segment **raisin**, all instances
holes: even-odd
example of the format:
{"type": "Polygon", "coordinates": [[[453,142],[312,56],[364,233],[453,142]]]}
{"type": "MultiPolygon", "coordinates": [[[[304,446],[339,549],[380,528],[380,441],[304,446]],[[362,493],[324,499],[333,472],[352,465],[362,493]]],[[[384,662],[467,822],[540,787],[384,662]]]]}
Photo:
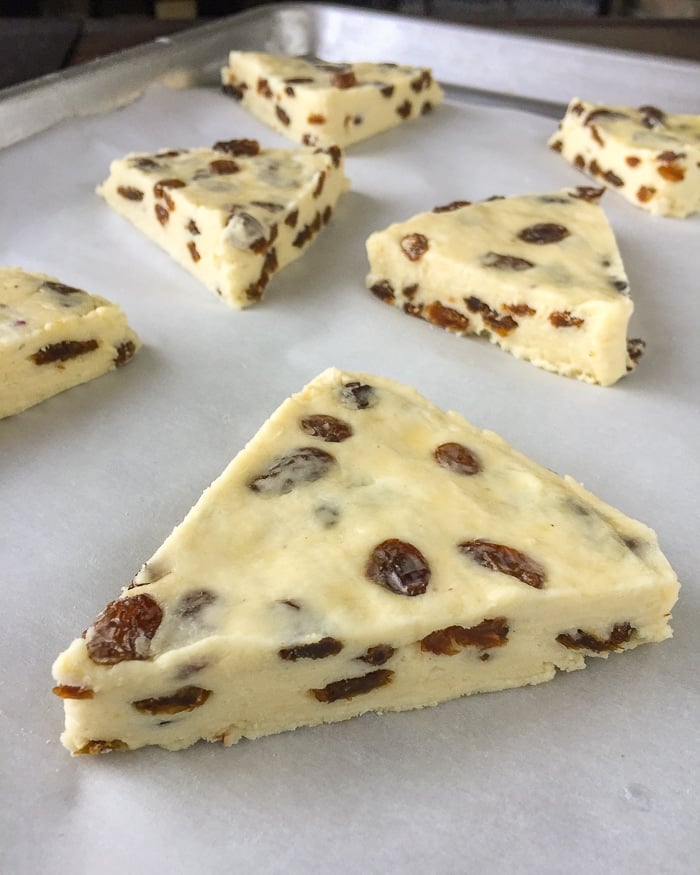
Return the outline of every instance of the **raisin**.
{"type": "Polygon", "coordinates": [[[397,594],[413,597],[425,593],[429,583],[431,574],[429,564],[418,548],[407,542],[394,538],[380,543],[373,549],[365,569],[366,576],[374,582],[397,594]]]}
{"type": "Polygon", "coordinates": [[[147,156],[139,156],[141,157],[132,158],[129,163],[133,167],[144,170],[156,169],[160,167],[159,163],[152,158],[147,156]]]}
{"type": "Polygon", "coordinates": [[[258,493],[277,496],[288,494],[301,484],[313,482],[326,476],[336,463],[335,457],[325,451],[314,447],[304,447],[293,451],[288,454],[277,459],[270,465],[266,472],[253,479],[248,485],[251,490],[258,493]]]}
{"type": "Polygon", "coordinates": [[[494,252],[488,252],[481,260],[481,264],[486,267],[490,267],[498,269],[522,271],[534,267],[533,263],[525,259],[509,255],[501,254],[494,252]]]}
{"type": "Polygon", "coordinates": [[[566,227],[562,225],[554,223],[539,223],[534,225],[526,227],[517,234],[518,238],[528,243],[541,245],[559,242],[571,234],[566,227]]]}
{"type": "Polygon", "coordinates": [[[590,128],[591,135],[594,140],[599,146],[604,147],[605,143],[600,135],[596,126],[591,123],[590,128]]]}
{"type": "Polygon", "coordinates": [[[406,100],[395,109],[397,113],[402,119],[406,119],[410,115],[412,107],[410,101],[406,100]]]}
{"type": "Polygon", "coordinates": [[[570,197],[591,202],[596,202],[601,198],[605,191],[603,187],[578,186],[574,191],[570,192],[570,197]]]}
{"type": "Polygon", "coordinates": [[[54,292],[65,296],[75,294],[84,294],[83,290],[63,284],[57,281],[46,281],[42,283],[41,288],[47,288],[54,292]]]}
{"type": "Polygon", "coordinates": [[[275,112],[277,117],[282,124],[286,126],[290,125],[290,117],[281,106],[277,105],[275,107],[275,112]]]}
{"type": "Polygon", "coordinates": [[[298,219],[298,209],[295,209],[286,216],[284,220],[285,225],[292,228],[296,226],[298,219]]]}
{"type": "Polygon", "coordinates": [[[501,315],[487,304],[474,296],[470,296],[465,302],[468,309],[472,312],[477,313],[481,313],[484,323],[501,336],[506,336],[513,330],[518,327],[518,323],[510,315],[501,315]]]}
{"type": "Polygon", "coordinates": [[[622,645],[628,642],[635,630],[629,622],[614,625],[608,637],[604,639],[592,633],[578,629],[575,635],[568,633],[562,633],[556,636],[556,641],[569,649],[580,650],[588,650],[595,653],[609,652],[622,649],[622,645]]]}
{"type": "Polygon", "coordinates": [[[380,644],[369,648],[364,655],[356,658],[370,665],[377,666],[385,664],[394,654],[395,648],[387,644],[380,644]]]}
{"type": "Polygon", "coordinates": [[[671,151],[665,151],[657,154],[657,160],[664,163],[670,163],[681,159],[686,157],[686,153],[682,152],[678,153],[671,151]]]}
{"type": "Polygon", "coordinates": [[[520,303],[516,304],[506,304],[502,307],[507,311],[517,316],[530,316],[536,314],[536,310],[525,303],[520,303]]]}
{"type": "Polygon", "coordinates": [[[395,90],[395,86],[391,84],[387,84],[380,87],[380,91],[381,95],[387,98],[392,97],[395,90]]]}
{"type": "Polygon", "coordinates": [[[190,241],[187,243],[187,247],[190,253],[193,262],[198,262],[201,258],[201,256],[194,241],[190,241]]]}
{"type": "Polygon", "coordinates": [[[99,341],[92,339],[84,341],[68,340],[59,342],[45,346],[29,357],[36,365],[44,365],[59,361],[64,362],[88,353],[93,351],[99,347],[99,341]]]}
{"type": "Polygon", "coordinates": [[[319,197],[322,192],[324,186],[326,175],[324,171],[320,171],[317,178],[316,184],[312,192],[312,197],[315,198],[319,197]]]}
{"type": "Polygon", "coordinates": [[[307,416],[300,420],[300,428],[307,434],[319,438],[324,441],[334,443],[342,442],[352,436],[353,432],[351,425],[333,416],[321,414],[307,416]]]}
{"type": "Polygon", "coordinates": [[[226,141],[218,141],[212,146],[213,150],[223,152],[231,155],[235,157],[244,156],[256,156],[260,150],[260,145],[258,141],[253,139],[233,139],[226,141]]]}
{"type": "Polygon", "coordinates": [[[75,751],[75,755],[93,755],[114,750],[128,750],[128,745],[122,741],[117,739],[111,740],[90,740],[79,749],[75,751]]]}
{"type": "Polygon", "coordinates": [[[423,304],[415,304],[408,302],[404,302],[402,310],[407,314],[414,317],[423,318],[423,304]]]}
{"type": "Polygon", "coordinates": [[[311,146],[317,144],[317,138],[309,133],[305,133],[302,137],[302,144],[307,146],[311,146]]]}
{"type": "Polygon", "coordinates": [[[454,625],[431,633],[423,638],[420,643],[421,651],[428,652],[438,655],[455,655],[462,649],[471,645],[482,650],[506,645],[509,628],[506,618],[499,617],[491,619],[485,619],[476,626],[466,628],[462,626],[454,625]]]}
{"type": "Polygon", "coordinates": [[[166,225],[169,219],[169,212],[166,207],[160,204],[156,204],[154,208],[155,214],[159,222],[162,226],[166,225]]]}
{"type": "Polygon", "coordinates": [[[326,118],[321,114],[313,113],[308,116],[307,121],[310,124],[323,124],[326,122],[326,118]]]}
{"type": "Polygon", "coordinates": [[[402,291],[403,296],[412,301],[417,292],[419,287],[417,283],[413,283],[403,288],[402,291]]]}
{"type": "Polygon", "coordinates": [[[583,170],[585,167],[585,160],[582,155],[578,154],[574,158],[574,163],[577,168],[583,170]]]}
{"type": "Polygon", "coordinates": [[[53,687],[52,692],[59,697],[65,699],[90,699],[94,698],[94,693],[93,689],[77,686],[61,684],[53,687]]]}
{"type": "Polygon", "coordinates": [[[639,111],[642,115],[641,124],[648,128],[652,129],[660,126],[664,126],[666,116],[663,111],[653,106],[647,105],[639,107],[639,111]]]}
{"type": "Polygon", "coordinates": [[[189,712],[204,705],[213,691],[196,686],[185,686],[166,696],[148,698],[132,702],[132,706],[140,712],[153,715],[174,714],[181,713],[185,711],[189,712]]]}
{"type": "Polygon", "coordinates": [[[267,99],[271,99],[273,96],[272,90],[270,88],[267,79],[260,77],[257,82],[256,88],[257,92],[267,99]]]}
{"type": "Polygon", "coordinates": [[[292,84],[308,84],[314,82],[314,79],[311,77],[291,77],[284,79],[285,83],[292,84]]]}
{"type": "Polygon", "coordinates": [[[597,162],[594,158],[590,163],[589,167],[589,171],[593,176],[598,176],[602,174],[602,170],[597,162]]]}
{"type": "Polygon", "coordinates": [[[327,225],[330,220],[332,215],[332,208],[330,204],[325,207],[322,216],[322,221],[323,225],[327,225]]]}
{"type": "Polygon", "coordinates": [[[175,210],[175,203],[168,193],[168,189],[172,189],[185,187],[186,183],[178,178],[173,178],[161,180],[155,183],[153,189],[155,197],[164,199],[169,210],[171,211],[175,210]]]}
{"type": "Polygon", "coordinates": [[[281,659],[289,661],[295,661],[299,659],[322,659],[331,656],[337,655],[343,648],[342,643],[334,638],[327,636],[315,642],[280,649],[278,653],[281,659]]]}
{"type": "Polygon", "coordinates": [[[324,504],[314,508],[314,514],[323,527],[324,528],[331,528],[338,524],[340,517],[340,511],[338,508],[328,504],[324,504]]]}
{"type": "Polygon", "coordinates": [[[197,225],[194,220],[190,219],[186,227],[190,234],[194,236],[199,235],[200,231],[197,225]]]}
{"type": "Polygon", "coordinates": [[[590,125],[593,119],[598,118],[621,119],[626,119],[630,117],[625,114],[618,111],[600,108],[602,109],[595,109],[589,113],[583,123],[586,125],[590,125]]]}
{"type": "Polygon", "coordinates": [[[117,186],[117,193],[126,199],[134,201],[141,201],[144,196],[144,192],[137,188],[129,186],[117,186]]]}
{"type": "Polygon", "coordinates": [[[189,593],[181,598],[177,604],[176,610],[179,616],[184,619],[191,619],[197,616],[206,607],[216,601],[216,596],[211,592],[207,590],[200,590],[189,593]]]}
{"type": "Polygon", "coordinates": [[[309,241],[311,237],[311,232],[308,224],[299,231],[292,242],[292,245],[297,248],[301,248],[309,241]]]}
{"type": "Polygon", "coordinates": [[[539,589],[543,588],[546,577],[544,568],[535,560],[514,548],[480,539],[461,543],[458,548],[462,553],[470,555],[478,564],[484,567],[516,578],[530,586],[539,589]]]}
{"type": "Polygon", "coordinates": [[[471,201],[461,200],[457,200],[452,202],[445,205],[439,206],[434,207],[432,211],[435,213],[451,212],[462,208],[463,207],[471,205],[471,201]]]}
{"type": "Polygon", "coordinates": [[[412,261],[417,261],[422,257],[429,248],[428,239],[423,235],[419,233],[413,233],[404,236],[400,242],[401,249],[406,257],[412,261]]]}
{"type": "Polygon", "coordinates": [[[482,472],[482,466],[478,455],[473,451],[462,444],[454,442],[450,442],[439,445],[434,452],[434,457],[441,467],[462,475],[474,475],[482,472]]]}
{"type": "Polygon", "coordinates": [[[632,338],[627,341],[627,353],[629,357],[635,364],[640,360],[644,353],[646,346],[646,342],[640,338],[632,338]]]}
{"type": "Polygon", "coordinates": [[[563,147],[563,144],[561,140],[556,140],[550,144],[550,149],[551,149],[556,152],[561,152],[563,147]]]}
{"type": "Polygon", "coordinates": [[[352,699],[355,695],[365,694],[375,689],[386,685],[391,682],[394,672],[386,669],[378,669],[364,676],[331,682],[322,689],[312,689],[312,693],[319,702],[326,703],[331,703],[340,699],[347,700],[352,699]]]}
{"type": "Polygon", "coordinates": [[[584,319],[572,315],[570,311],[553,311],[548,317],[551,324],[556,328],[579,327],[584,323],[584,319]]]}
{"type": "Polygon", "coordinates": [[[209,169],[214,173],[218,175],[226,175],[235,173],[239,171],[239,165],[234,160],[228,159],[217,159],[209,162],[209,169]]]}
{"type": "Polygon", "coordinates": [[[92,661],[101,664],[112,665],[127,660],[144,660],[150,657],[150,642],[159,628],[163,615],[160,607],[153,597],[147,594],[139,594],[129,597],[113,601],[101,612],[85,633],[88,655],[92,661]]]}
{"type": "Polygon", "coordinates": [[[421,107],[420,114],[425,115],[431,113],[433,110],[433,104],[429,101],[425,101],[421,107]]]}
{"type": "Polygon", "coordinates": [[[656,168],[661,177],[670,182],[679,182],[683,180],[685,176],[685,168],[676,166],[671,164],[664,164],[656,168]]]}
{"type": "Polygon", "coordinates": [[[640,186],[636,194],[637,199],[641,202],[644,203],[648,202],[656,193],[656,189],[652,187],[644,186],[640,186]]]}
{"type": "Polygon", "coordinates": [[[243,83],[236,85],[230,83],[222,85],[222,92],[227,95],[239,101],[243,98],[245,90],[247,90],[247,85],[243,83]]]}
{"type": "Polygon", "coordinates": [[[339,166],[342,155],[341,149],[337,145],[333,145],[325,150],[332,160],[333,166],[337,168],[339,166]]]}
{"type": "Polygon", "coordinates": [[[624,185],[624,181],[612,171],[608,171],[603,174],[603,178],[609,183],[614,186],[619,187],[624,185]]]}
{"type": "Polygon", "coordinates": [[[610,283],[615,290],[619,292],[625,292],[628,290],[629,286],[628,282],[624,280],[617,280],[611,279],[610,283]]]}
{"type": "Polygon", "coordinates": [[[454,309],[443,305],[440,301],[435,301],[426,307],[425,312],[425,318],[431,322],[449,330],[456,332],[467,332],[470,322],[468,317],[454,309]]]}
{"type": "Polygon", "coordinates": [[[346,406],[353,409],[367,409],[376,405],[378,401],[375,389],[371,386],[357,381],[352,381],[341,387],[338,391],[340,401],[346,406]]]}
{"type": "Polygon", "coordinates": [[[345,70],[331,73],[330,79],[331,85],[339,89],[346,89],[353,87],[357,84],[355,73],[351,70],[345,70]]]}
{"type": "Polygon", "coordinates": [[[625,159],[626,164],[631,167],[636,167],[641,163],[641,159],[635,156],[627,156],[625,159]]]}
{"type": "Polygon", "coordinates": [[[116,367],[123,367],[134,355],[136,350],[135,345],[131,340],[121,343],[116,349],[116,355],[113,361],[116,367]]]}

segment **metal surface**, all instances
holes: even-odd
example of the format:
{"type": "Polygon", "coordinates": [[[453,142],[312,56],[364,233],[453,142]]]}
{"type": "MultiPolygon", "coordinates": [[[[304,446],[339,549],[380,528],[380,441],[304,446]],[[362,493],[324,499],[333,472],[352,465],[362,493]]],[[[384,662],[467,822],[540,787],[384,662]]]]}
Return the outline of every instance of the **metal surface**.
{"type": "Polygon", "coordinates": [[[18,86],[0,92],[0,147],[12,144],[68,118],[113,110],[134,100],[154,81],[176,88],[218,83],[218,72],[230,49],[264,49],[289,54],[313,53],[331,60],[386,60],[432,66],[437,78],[456,93],[556,116],[573,95],[625,104],[656,103],[668,111],[700,112],[700,64],[489,31],[485,29],[318,4],[287,4],[264,6],[18,86]]]}

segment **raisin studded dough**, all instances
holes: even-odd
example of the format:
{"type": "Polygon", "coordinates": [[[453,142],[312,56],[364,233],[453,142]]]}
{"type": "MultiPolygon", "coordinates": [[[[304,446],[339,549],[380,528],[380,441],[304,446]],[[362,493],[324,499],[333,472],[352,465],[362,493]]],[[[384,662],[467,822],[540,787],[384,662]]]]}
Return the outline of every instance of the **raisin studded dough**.
{"type": "Polygon", "coordinates": [[[155,745],[177,750],[202,739],[234,742],[308,725],[338,721],[366,712],[417,708],[466,694],[543,682],[561,670],[583,669],[586,658],[669,638],[669,613],[677,597],[678,583],[651,530],[600,501],[570,478],[561,478],[513,450],[495,434],[479,430],[454,413],[444,413],[410,388],[383,378],[330,369],[284,403],[215,482],[123,592],[54,663],[55,692],[65,699],[66,727],[61,740],[74,754],[155,745]]]}
{"type": "Polygon", "coordinates": [[[128,362],[141,345],[139,338],[129,327],[119,306],[105,299],[65,284],[43,273],[29,272],[17,267],[0,267],[0,419],[20,412],[54,395],[99,376],[128,362]]]}
{"type": "Polygon", "coordinates": [[[293,140],[302,143],[347,146],[431,111],[442,102],[443,94],[429,69],[385,63],[330,63],[317,58],[279,56],[256,52],[232,51],[229,57],[229,65],[222,70],[223,91],[237,100],[258,119],[293,140]]]}
{"type": "Polygon", "coordinates": [[[682,218],[700,210],[700,116],[671,114],[652,106],[643,106],[638,109],[587,102],[574,97],[558,129],[549,141],[549,146],[578,168],[619,193],[632,203],[654,214],[682,218]]]}
{"type": "Polygon", "coordinates": [[[627,279],[613,233],[597,200],[605,190],[582,187],[547,194],[500,198],[474,204],[459,200],[371,234],[366,244],[370,267],[366,285],[379,299],[461,335],[480,334],[516,356],[547,370],[608,386],[632,369],[643,348],[643,341],[627,341],[627,325],[633,310],[627,279]]]}
{"type": "Polygon", "coordinates": [[[97,189],[106,202],[167,251],[178,262],[234,308],[245,308],[260,300],[273,273],[299,257],[329,220],[338,198],[349,186],[343,171],[343,157],[339,148],[266,149],[254,140],[238,139],[218,142],[210,149],[164,150],[154,154],[137,153],[112,162],[108,179],[97,189]]]}

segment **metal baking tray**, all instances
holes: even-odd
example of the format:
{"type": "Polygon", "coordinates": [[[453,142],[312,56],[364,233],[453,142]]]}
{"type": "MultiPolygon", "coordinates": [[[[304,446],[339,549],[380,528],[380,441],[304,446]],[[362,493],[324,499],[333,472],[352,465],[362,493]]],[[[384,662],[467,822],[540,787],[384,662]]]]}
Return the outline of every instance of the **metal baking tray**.
{"type": "Polygon", "coordinates": [[[145,345],[130,366],[0,422],[0,546],[3,611],[0,658],[0,871],[20,874],[121,873],[135,867],[173,873],[462,873],[471,871],[582,875],[596,871],[695,874],[700,853],[697,825],[700,705],[696,675],[700,605],[696,566],[700,429],[697,267],[700,215],[686,221],[656,219],[610,194],[603,200],[627,266],[636,307],[633,332],[648,339],[647,352],[636,373],[607,390],[545,373],[477,339],[461,339],[386,307],[364,290],[367,233],[439,203],[582,184],[585,178],[543,145],[571,96],[700,113],[700,65],[324,4],[287,4],[256,9],[0,93],[0,262],[44,271],[120,302],[145,345]],[[463,699],[421,711],[366,717],[223,748],[203,743],[176,754],[155,750],[74,760],[59,746],[63,707],[50,693],[50,662],[121,588],[278,404],[330,365],[378,373],[412,384],[437,403],[493,430],[543,464],[573,476],[610,503],[651,525],[683,583],[672,640],[603,661],[543,685],[463,699]],[[218,91],[218,71],[231,48],[310,53],[333,60],[390,60],[431,66],[448,94],[439,112],[349,148],[346,167],[353,184],[328,226],[303,258],[277,275],[261,304],[243,313],[231,311],[93,195],[112,158],[134,149],[201,145],[236,136],[255,136],[270,146],[286,144],[218,91]]]}

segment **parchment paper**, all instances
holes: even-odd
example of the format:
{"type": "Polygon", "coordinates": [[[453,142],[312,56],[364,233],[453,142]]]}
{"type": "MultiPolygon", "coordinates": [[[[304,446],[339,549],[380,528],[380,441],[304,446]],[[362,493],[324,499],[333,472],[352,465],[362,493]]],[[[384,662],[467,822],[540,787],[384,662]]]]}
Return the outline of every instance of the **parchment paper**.
{"type": "Polygon", "coordinates": [[[554,122],[522,112],[449,101],[436,113],[351,148],[346,162],[353,189],[342,199],[329,226],[302,259],[277,275],[260,307],[233,312],[94,195],[111,159],[132,150],[198,146],[233,137],[257,137],[266,145],[289,145],[215,91],[153,89],[138,103],[110,115],[69,122],[0,153],[0,262],[43,271],[120,302],[145,346],[129,366],[0,423],[0,541],[2,601],[0,644],[0,870],[13,873],[234,872],[253,873],[696,872],[698,853],[698,579],[697,572],[700,322],[697,274],[700,216],[686,221],[653,218],[608,192],[603,201],[626,263],[636,308],[631,334],[649,342],[638,371],[612,388],[595,387],[540,371],[481,340],[458,338],[386,306],[366,292],[364,241],[370,232],[441,203],[587,184],[585,178],[544,146],[554,122]],[[544,465],[575,477],[606,500],[653,527],[684,585],[674,616],[675,639],[604,660],[540,686],[472,697],[421,711],[364,718],[224,747],[205,744],[174,754],[151,748],[131,754],[72,759],[61,746],[62,704],[50,694],[52,660],[117,593],[278,404],[329,365],[378,373],[410,383],[436,402],[499,434],[544,465]]]}

